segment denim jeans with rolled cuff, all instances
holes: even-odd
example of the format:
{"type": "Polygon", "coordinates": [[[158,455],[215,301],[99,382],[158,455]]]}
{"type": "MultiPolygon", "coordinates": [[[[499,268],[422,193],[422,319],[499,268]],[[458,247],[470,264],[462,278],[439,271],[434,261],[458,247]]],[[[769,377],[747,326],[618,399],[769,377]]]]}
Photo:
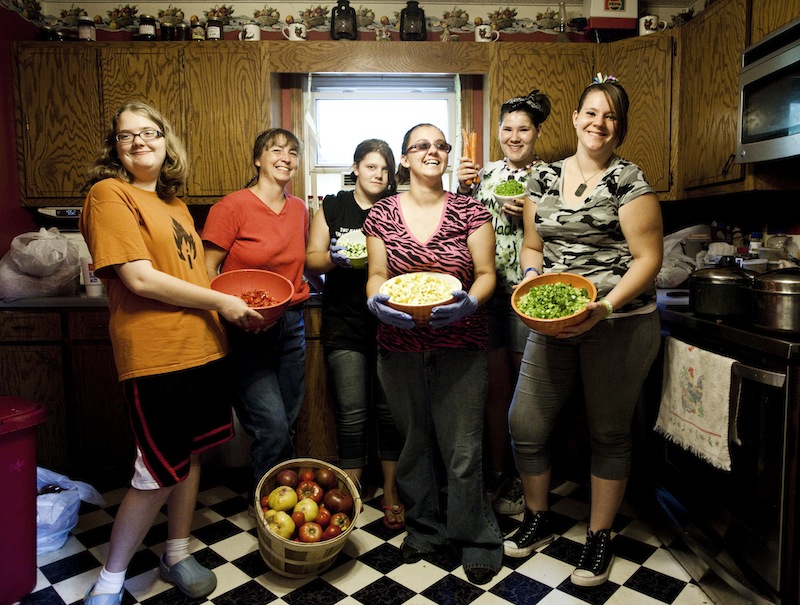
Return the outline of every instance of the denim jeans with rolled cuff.
{"type": "Polygon", "coordinates": [[[380,460],[396,461],[399,456],[402,441],[378,380],[375,365],[376,361],[375,356],[352,350],[339,349],[327,351],[327,359],[335,405],[339,466],[344,469],[364,468],[368,459],[368,439],[370,424],[376,428],[377,455],[380,460]]]}
{"type": "Polygon", "coordinates": [[[302,307],[288,309],[275,326],[261,334],[248,333],[233,326],[228,326],[228,333],[237,380],[237,397],[235,408],[240,422],[246,433],[254,439],[251,448],[252,467],[255,486],[267,471],[277,464],[295,456],[294,439],[295,427],[304,398],[305,368],[305,331],[302,307]]]}
{"type": "Polygon", "coordinates": [[[456,349],[440,349],[415,353],[380,352],[378,359],[378,374],[397,425],[405,441],[398,461],[397,480],[401,498],[405,506],[406,540],[412,547],[424,552],[435,551],[449,542],[459,552],[464,569],[481,567],[499,571],[502,564],[502,536],[488,498],[483,489],[482,462],[483,415],[487,384],[485,352],[456,349]],[[441,476],[447,477],[447,511],[440,509],[441,476]]]}

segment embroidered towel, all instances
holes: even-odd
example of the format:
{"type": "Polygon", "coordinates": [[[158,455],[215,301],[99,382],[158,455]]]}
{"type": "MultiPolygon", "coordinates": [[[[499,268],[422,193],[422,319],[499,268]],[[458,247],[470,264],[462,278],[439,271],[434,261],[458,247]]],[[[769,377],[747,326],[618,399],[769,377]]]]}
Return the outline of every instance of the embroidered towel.
{"type": "Polygon", "coordinates": [[[729,426],[731,370],[735,360],[706,351],[668,336],[665,346],[663,382],[660,407],[655,429],[677,444],[720,469],[729,471],[731,467],[729,444],[729,426]]]}

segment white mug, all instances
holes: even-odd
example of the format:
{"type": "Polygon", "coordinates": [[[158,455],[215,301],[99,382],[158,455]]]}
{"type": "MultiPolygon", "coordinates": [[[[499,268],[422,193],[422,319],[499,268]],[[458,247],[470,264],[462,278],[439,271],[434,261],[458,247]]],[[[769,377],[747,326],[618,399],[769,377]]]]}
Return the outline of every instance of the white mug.
{"type": "Polygon", "coordinates": [[[645,15],[639,19],[639,35],[646,35],[664,30],[667,26],[666,21],[662,20],[661,21],[657,15],[645,15]]]}
{"type": "Polygon", "coordinates": [[[307,38],[307,27],[304,23],[294,22],[283,27],[282,32],[284,37],[292,41],[305,41],[307,38]]]}
{"type": "Polygon", "coordinates": [[[261,30],[260,26],[256,23],[248,23],[243,26],[243,30],[239,32],[239,39],[242,40],[253,41],[257,41],[261,39],[261,30]]]}
{"type": "Polygon", "coordinates": [[[500,32],[496,30],[492,30],[491,26],[486,24],[476,25],[474,33],[476,43],[477,42],[490,42],[497,41],[500,36],[500,32]]]}

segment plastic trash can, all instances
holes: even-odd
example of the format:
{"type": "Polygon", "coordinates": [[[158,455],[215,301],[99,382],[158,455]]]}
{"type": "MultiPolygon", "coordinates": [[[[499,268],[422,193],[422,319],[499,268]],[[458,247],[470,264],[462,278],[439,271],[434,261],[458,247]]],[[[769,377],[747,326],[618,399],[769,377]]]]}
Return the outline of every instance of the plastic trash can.
{"type": "Polygon", "coordinates": [[[34,588],[36,580],[36,499],[37,495],[36,472],[37,465],[36,444],[36,426],[46,418],[47,412],[42,404],[16,397],[0,397],[0,483],[3,487],[4,498],[0,498],[0,576],[0,605],[7,605],[23,598],[34,588]]]}

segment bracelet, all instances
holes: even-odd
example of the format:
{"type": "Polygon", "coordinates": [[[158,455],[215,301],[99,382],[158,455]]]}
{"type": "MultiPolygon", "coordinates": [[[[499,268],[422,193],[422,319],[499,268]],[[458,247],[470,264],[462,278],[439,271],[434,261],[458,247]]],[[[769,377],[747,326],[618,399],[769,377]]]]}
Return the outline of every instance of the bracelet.
{"type": "Polygon", "coordinates": [[[612,303],[607,299],[605,298],[600,301],[599,302],[606,308],[607,312],[606,317],[603,319],[607,318],[612,315],[614,311],[612,303]]]}
{"type": "Polygon", "coordinates": [[[472,192],[473,188],[472,186],[467,186],[466,190],[462,190],[462,185],[460,182],[459,185],[457,189],[458,193],[460,193],[464,195],[470,194],[472,192]]]}
{"type": "Polygon", "coordinates": [[[526,277],[529,272],[533,271],[537,275],[541,275],[540,271],[534,267],[529,267],[525,269],[523,276],[526,277]]]}

